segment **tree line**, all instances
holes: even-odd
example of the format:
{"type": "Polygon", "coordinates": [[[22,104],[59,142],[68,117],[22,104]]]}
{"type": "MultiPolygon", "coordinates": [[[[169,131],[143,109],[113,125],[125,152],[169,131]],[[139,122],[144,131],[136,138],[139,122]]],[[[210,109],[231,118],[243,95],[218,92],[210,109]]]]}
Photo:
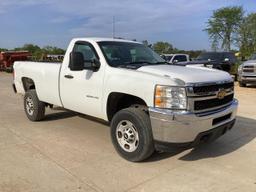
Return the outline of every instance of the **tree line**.
{"type": "Polygon", "coordinates": [[[160,41],[153,44],[148,44],[148,42],[149,41],[145,40],[141,42],[143,43],[143,44],[150,47],[156,52],[159,54],[170,54],[181,53],[190,55],[191,58],[195,58],[204,50],[182,50],[174,47],[171,43],[167,42],[160,41]]]}
{"type": "MultiPolygon", "coordinates": [[[[32,55],[32,56],[35,60],[39,60],[41,59],[48,54],[55,55],[63,55],[65,54],[65,50],[54,46],[46,46],[41,48],[40,46],[32,44],[26,44],[21,47],[15,48],[11,50],[14,51],[29,51],[32,55]]],[[[0,48],[0,51],[8,51],[8,49],[0,48]]]]}
{"type": "MultiPolygon", "coordinates": [[[[12,49],[14,51],[29,51],[32,55],[32,56],[35,60],[39,60],[42,59],[43,56],[48,54],[57,55],[63,55],[65,54],[65,50],[57,47],[51,46],[46,46],[42,48],[37,45],[31,44],[25,44],[24,46],[12,49]]],[[[189,50],[191,51],[184,50],[180,50],[174,47],[173,46],[171,43],[165,42],[160,41],[155,43],[152,45],[149,44],[147,40],[141,42],[144,44],[150,47],[158,53],[160,54],[165,53],[181,53],[188,54],[193,58],[197,57],[202,51],[200,50],[189,50]]],[[[3,51],[8,51],[8,49],[0,48],[0,52],[3,51]]]]}

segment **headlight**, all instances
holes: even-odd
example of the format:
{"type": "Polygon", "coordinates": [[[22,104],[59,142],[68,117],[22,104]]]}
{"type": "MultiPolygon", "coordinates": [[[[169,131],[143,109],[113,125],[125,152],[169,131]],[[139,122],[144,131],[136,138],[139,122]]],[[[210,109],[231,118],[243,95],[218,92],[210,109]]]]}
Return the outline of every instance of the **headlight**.
{"type": "Polygon", "coordinates": [[[154,104],[155,102],[155,107],[159,108],[178,109],[183,109],[183,110],[187,109],[187,100],[186,91],[184,87],[174,87],[157,85],[155,89],[155,97],[154,104]]]}

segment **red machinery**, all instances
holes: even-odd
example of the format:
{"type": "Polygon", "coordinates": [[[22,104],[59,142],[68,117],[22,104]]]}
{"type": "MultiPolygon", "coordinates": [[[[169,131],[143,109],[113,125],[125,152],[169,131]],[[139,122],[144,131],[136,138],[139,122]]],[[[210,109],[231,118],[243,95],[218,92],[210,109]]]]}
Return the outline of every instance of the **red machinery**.
{"type": "Polygon", "coordinates": [[[30,53],[27,51],[5,51],[0,53],[0,71],[7,71],[11,72],[13,69],[13,63],[16,61],[25,61],[29,59],[30,56],[31,58],[31,53],[30,53]]]}

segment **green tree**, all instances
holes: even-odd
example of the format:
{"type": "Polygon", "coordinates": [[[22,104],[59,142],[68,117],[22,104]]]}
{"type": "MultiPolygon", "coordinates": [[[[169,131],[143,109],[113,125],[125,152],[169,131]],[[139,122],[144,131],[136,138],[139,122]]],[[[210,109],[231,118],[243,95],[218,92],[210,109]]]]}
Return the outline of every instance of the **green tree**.
{"type": "Polygon", "coordinates": [[[24,46],[13,49],[16,51],[20,51],[23,50],[28,51],[32,54],[33,58],[33,59],[37,60],[41,60],[45,55],[50,54],[57,55],[61,55],[65,54],[65,50],[62,49],[57,47],[51,46],[45,46],[44,48],[40,48],[38,45],[30,44],[25,44],[24,46]]]}
{"type": "Polygon", "coordinates": [[[157,52],[159,54],[168,53],[172,53],[172,52],[174,49],[172,45],[173,44],[171,44],[167,42],[155,42],[157,43],[153,44],[153,50],[157,52]]]}
{"type": "Polygon", "coordinates": [[[238,44],[240,47],[240,51],[242,56],[244,57],[248,57],[254,53],[256,52],[256,13],[252,13],[245,17],[244,19],[240,29],[240,35],[238,39],[238,44]]]}
{"type": "Polygon", "coordinates": [[[216,50],[219,46],[221,43],[221,48],[227,51],[230,51],[231,47],[232,44],[236,41],[243,18],[244,12],[243,8],[240,6],[232,6],[234,7],[229,7],[221,8],[217,10],[214,11],[213,14],[207,23],[207,27],[204,29],[208,34],[212,42],[212,48],[216,50]]]}
{"type": "Polygon", "coordinates": [[[2,48],[0,48],[0,52],[4,51],[8,51],[8,49],[2,48]]]}
{"type": "Polygon", "coordinates": [[[13,49],[18,51],[21,50],[25,50],[31,52],[33,54],[41,50],[42,49],[38,46],[33,44],[26,44],[22,47],[17,48],[13,49]]]}
{"type": "Polygon", "coordinates": [[[19,47],[14,49],[14,51],[29,51],[35,59],[39,59],[41,54],[41,48],[39,46],[32,44],[26,44],[22,47],[19,47]]]}
{"type": "Polygon", "coordinates": [[[57,47],[47,46],[43,48],[42,51],[42,52],[46,54],[61,55],[65,54],[65,50],[62,49],[57,47]]]}

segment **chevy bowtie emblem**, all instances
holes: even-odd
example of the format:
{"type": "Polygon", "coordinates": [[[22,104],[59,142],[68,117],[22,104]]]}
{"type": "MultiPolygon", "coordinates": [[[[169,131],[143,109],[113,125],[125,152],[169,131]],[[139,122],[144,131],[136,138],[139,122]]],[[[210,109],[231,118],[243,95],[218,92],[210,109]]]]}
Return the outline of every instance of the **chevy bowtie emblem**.
{"type": "Polygon", "coordinates": [[[222,98],[223,100],[226,95],[226,91],[223,89],[219,91],[217,95],[217,98],[221,100],[222,98]]]}

